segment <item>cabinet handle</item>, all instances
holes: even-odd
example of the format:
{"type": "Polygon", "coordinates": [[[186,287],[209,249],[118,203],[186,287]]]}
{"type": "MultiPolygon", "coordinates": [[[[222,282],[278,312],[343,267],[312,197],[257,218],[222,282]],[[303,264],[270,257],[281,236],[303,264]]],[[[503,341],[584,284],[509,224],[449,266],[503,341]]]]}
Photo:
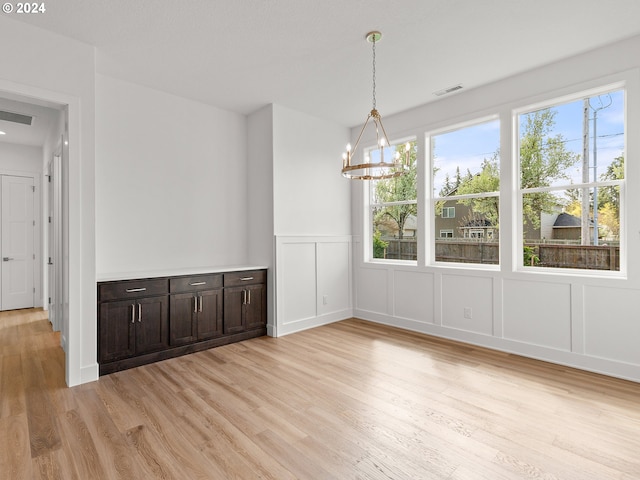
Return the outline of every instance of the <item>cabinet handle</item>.
{"type": "Polygon", "coordinates": [[[135,322],[135,304],[131,304],[132,309],[131,310],[132,314],[131,315],[131,323],[134,324],[135,322]]]}
{"type": "Polygon", "coordinates": [[[203,297],[201,294],[199,297],[199,312],[202,312],[203,310],[203,297]]]}
{"type": "Polygon", "coordinates": [[[207,282],[206,281],[203,281],[199,282],[195,282],[188,284],[191,286],[197,286],[206,285],[207,282]]]}
{"type": "Polygon", "coordinates": [[[239,280],[243,281],[249,281],[254,279],[254,277],[244,277],[239,280]]]}
{"type": "Polygon", "coordinates": [[[138,322],[141,322],[142,314],[141,316],[142,311],[142,307],[140,303],[138,303],[138,322]]]}
{"type": "Polygon", "coordinates": [[[247,290],[248,296],[248,304],[251,304],[251,290],[247,290]]]}
{"type": "Polygon", "coordinates": [[[243,296],[243,300],[242,304],[245,305],[246,305],[246,290],[242,290],[243,296]]]}
{"type": "Polygon", "coordinates": [[[146,288],[132,288],[130,289],[126,289],[126,293],[129,293],[142,292],[146,291],[146,288]]]}
{"type": "Polygon", "coordinates": [[[194,313],[197,313],[198,309],[198,298],[195,294],[194,296],[194,313]]]}

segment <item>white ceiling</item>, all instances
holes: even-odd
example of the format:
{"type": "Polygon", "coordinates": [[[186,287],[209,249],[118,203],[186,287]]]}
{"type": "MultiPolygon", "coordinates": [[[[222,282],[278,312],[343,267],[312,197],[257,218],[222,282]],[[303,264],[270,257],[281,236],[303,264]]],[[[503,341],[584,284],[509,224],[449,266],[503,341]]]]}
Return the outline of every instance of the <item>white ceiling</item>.
{"type": "Polygon", "coordinates": [[[381,30],[384,38],[377,46],[377,106],[383,117],[436,99],[432,92],[460,83],[468,89],[640,33],[640,0],[211,0],[56,0],[45,2],[47,10],[45,14],[11,15],[15,19],[97,46],[97,72],[246,114],[272,102],[351,127],[361,123],[371,107],[371,45],[363,39],[369,30],[381,30]]]}

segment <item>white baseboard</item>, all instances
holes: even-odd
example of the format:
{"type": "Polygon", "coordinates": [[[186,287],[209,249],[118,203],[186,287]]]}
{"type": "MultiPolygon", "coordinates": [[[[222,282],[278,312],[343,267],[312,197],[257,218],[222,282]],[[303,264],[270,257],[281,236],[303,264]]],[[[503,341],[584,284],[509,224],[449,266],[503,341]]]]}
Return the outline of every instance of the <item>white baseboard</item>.
{"type": "MultiPolygon", "coordinates": [[[[351,318],[353,315],[353,309],[347,309],[319,316],[307,318],[284,324],[278,325],[276,335],[270,335],[273,336],[282,336],[320,326],[351,318]]],[[[268,328],[268,335],[269,333],[269,325],[268,328]]]]}

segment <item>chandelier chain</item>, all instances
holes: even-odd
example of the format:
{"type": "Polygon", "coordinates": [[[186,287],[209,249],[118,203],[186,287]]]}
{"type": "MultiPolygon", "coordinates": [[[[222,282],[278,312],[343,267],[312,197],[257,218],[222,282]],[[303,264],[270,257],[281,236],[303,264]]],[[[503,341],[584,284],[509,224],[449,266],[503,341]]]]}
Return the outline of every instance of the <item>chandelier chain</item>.
{"type": "Polygon", "coordinates": [[[372,107],[374,111],[376,108],[376,39],[374,34],[372,41],[372,107]]]}

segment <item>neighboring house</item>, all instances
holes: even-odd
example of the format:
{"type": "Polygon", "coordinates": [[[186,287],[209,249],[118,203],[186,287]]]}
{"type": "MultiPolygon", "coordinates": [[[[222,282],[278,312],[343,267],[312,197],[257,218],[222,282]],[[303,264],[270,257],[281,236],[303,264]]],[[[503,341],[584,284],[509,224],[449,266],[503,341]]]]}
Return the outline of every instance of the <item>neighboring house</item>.
{"type": "MultiPolygon", "coordinates": [[[[566,213],[560,213],[556,218],[553,224],[553,232],[552,237],[553,239],[570,240],[581,240],[581,219],[573,215],[566,213]]],[[[593,223],[590,219],[589,223],[590,225],[590,238],[593,238],[593,223]]]]}
{"type": "MultiPolygon", "coordinates": [[[[525,240],[530,241],[545,240],[550,241],[555,240],[574,241],[580,244],[581,236],[581,220],[579,217],[563,212],[559,206],[557,211],[553,213],[542,213],[540,220],[540,229],[533,228],[529,225],[525,226],[524,236],[525,240]]],[[[593,223],[590,219],[590,239],[593,235],[593,223]]]]}
{"type": "Polygon", "coordinates": [[[470,207],[455,200],[450,200],[443,203],[440,214],[435,216],[435,232],[436,238],[444,239],[447,238],[494,239],[498,239],[498,228],[481,215],[474,213],[470,207]]]}

